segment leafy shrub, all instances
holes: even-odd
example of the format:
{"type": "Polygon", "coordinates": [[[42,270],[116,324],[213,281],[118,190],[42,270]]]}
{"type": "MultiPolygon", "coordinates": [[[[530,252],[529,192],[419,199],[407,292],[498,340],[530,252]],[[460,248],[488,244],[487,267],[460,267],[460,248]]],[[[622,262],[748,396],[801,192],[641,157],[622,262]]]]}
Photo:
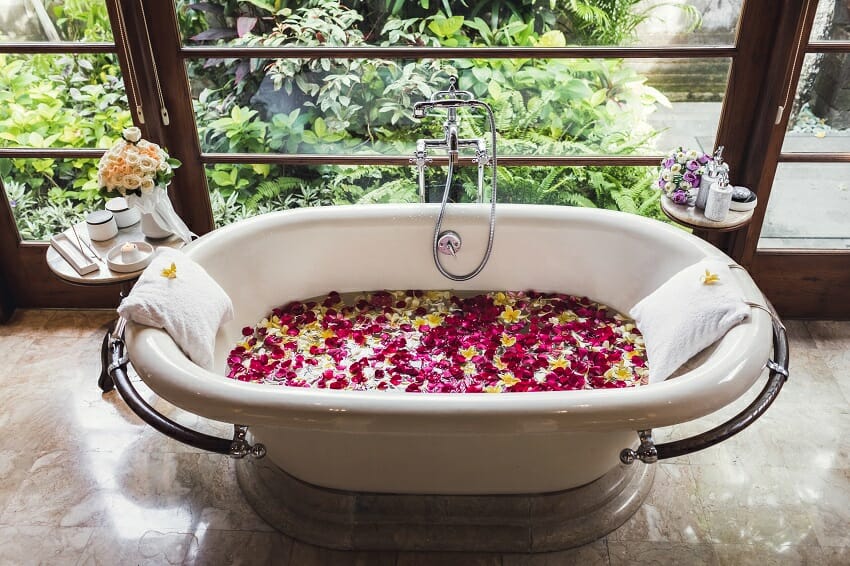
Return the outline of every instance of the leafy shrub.
{"type": "MultiPolygon", "coordinates": [[[[231,72],[220,73],[218,86],[202,90],[196,104],[200,135],[206,151],[410,154],[414,139],[434,136],[436,120],[417,122],[411,118],[412,104],[448,84],[448,76],[460,76],[461,87],[490,102],[496,115],[499,154],[629,154],[650,148],[655,135],[645,119],[657,106],[670,103],[621,60],[543,60],[539,59],[423,61],[310,59],[287,58],[274,60],[226,61],[207,62],[231,72]],[[250,99],[261,84],[271,84],[286,105],[265,106],[250,99]]],[[[275,22],[265,34],[235,33],[231,44],[271,46],[366,45],[473,45],[564,46],[568,40],[555,21],[545,21],[514,11],[506,14],[492,2],[476,4],[493,6],[490,10],[407,18],[403,17],[411,4],[371,2],[366,12],[385,9],[382,29],[365,28],[362,14],[333,0],[314,0],[266,13],[265,23],[275,22]]],[[[655,192],[649,186],[644,168],[513,168],[499,173],[508,201],[537,202],[607,207],[661,217],[655,192]]],[[[412,201],[418,199],[414,171],[396,167],[328,168],[322,177],[333,192],[334,203],[412,201]]],[[[259,187],[273,178],[268,167],[215,166],[211,174],[216,188],[252,210],[263,201],[259,187]]],[[[465,114],[461,134],[465,137],[485,137],[488,133],[483,121],[465,114]]],[[[457,180],[467,198],[474,197],[473,172],[460,169],[457,180]]],[[[288,169],[285,175],[315,183],[315,171],[296,167],[288,169]]]]}
{"type": "MultiPolygon", "coordinates": [[[[58,147],[79,148],[111,146],[123,127],[130,125],[131,121],[117,66],[112,56],[56,56],[48,55],[14,56],[0,54],[0,145],[11,147],[58,147]]],[[[0,176],[8,187],[12,180],[27,191],[29,197],[18,201],[36,204],[16,211],[20,231],[25,238],[41,239],[67,224],[68,216],[78,216],[81,210],[95,208],[102,202],[97,183],[97,160],[86,159],[16,158],[0,160],[0,176]]]]}

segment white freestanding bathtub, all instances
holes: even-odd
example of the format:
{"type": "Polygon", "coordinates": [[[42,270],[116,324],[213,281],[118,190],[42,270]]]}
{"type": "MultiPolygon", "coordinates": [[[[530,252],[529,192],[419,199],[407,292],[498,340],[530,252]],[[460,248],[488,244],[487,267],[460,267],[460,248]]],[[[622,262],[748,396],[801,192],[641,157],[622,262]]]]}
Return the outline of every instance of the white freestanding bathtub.
{"type": "MultiPolygon", "coordinates": [[[[225,359],[244,326],[252,326],[278,305],[327,293],[395,289],[533,290],[586,296],[624,312],[678,271],[707,256],[730,259],[707,243],[676,228],[638,216],[596,209],[523,205],[498,205],[494,250],[485,270],[469,282],[454,283],[441,276],[434,267],[431,248],[437,206],[416,204],[314,208],[268,214],[216,230],[184,248],[232,297],[236,315],[217,335],[215,371],[205,371],[191,362],[164,331],[129,323],[126,338],[131,361],[143,380],[158,394],[183,409],[211,419],[249,426],[254,441],[266,445],[267,459],[291,476],[315,486],[358,492],[409,494],[537,494],[571,489],[593,482],[620,466],[619,451],[637,444],[635,431],[667,426],[701,417],[730,403],[751,387],[766,365],[771,347],[772,325],[769,313],[754,309],[749,319],[733,329],[690,370],[664,382],[629,389],[493,394],[418,394],[316,390],[240,382],[224,377],[225,359]]],[[[488,209],[485,205],[451,205],[444,227],[458,231],[464,242],[457,259],[446,258],[446,268],[459,274],[476,266],[486,245],[488,209]]],[[[738,284],[748,300],[765,305],[764,297],[744,270],[733,270],[738,284]]]]}

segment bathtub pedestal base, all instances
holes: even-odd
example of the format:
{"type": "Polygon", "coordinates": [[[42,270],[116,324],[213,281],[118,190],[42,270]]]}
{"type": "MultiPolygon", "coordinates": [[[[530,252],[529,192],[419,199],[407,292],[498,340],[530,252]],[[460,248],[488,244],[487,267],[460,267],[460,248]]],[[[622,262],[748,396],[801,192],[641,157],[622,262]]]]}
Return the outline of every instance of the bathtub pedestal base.
{"type": "Polygon", "coordinates": [[[618,466],[600,478],[581,487],[552,493],[522,495],[417,495],[351,492],[319,487],[296,479],[267,459],[245,459],[236,461],[239,484],[248,502],[271,526],[296,539],[324,547],[349,550],[541,552],[567,549],[596,540],[620,526],[639,508],[650,491],[655,473],[654,465],[618,466]]]}

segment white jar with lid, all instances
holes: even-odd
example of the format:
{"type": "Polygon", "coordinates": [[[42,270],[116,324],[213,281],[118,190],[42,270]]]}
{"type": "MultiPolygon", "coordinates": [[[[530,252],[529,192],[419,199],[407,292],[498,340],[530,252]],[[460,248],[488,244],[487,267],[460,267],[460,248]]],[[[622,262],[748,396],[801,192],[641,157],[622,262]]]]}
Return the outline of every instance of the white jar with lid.
{"type": "Polygon", "coordinates": [[[113,213],[107,210],[99,210],[89,213],[86,217],[86,222],[89,235],[91,240],[96,241],[103,241],[108,240],[116,236],[118,232],[118,228],[113,213]]]}
{"type": "Polygon", "coordinates": [[[107,210],[113,213],[117,226],[120,229],[133,225],[139,222],[141,218],[139,210],[135,207],[129,207],[124,197],[116,197],[107,201],[105,206],[107,210]]]}

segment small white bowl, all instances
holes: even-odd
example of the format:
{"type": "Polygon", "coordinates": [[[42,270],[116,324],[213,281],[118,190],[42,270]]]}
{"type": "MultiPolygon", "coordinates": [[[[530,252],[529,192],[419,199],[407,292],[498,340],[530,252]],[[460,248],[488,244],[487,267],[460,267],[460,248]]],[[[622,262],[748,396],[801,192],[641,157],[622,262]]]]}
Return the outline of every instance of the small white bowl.
{"type": "Polygon", "coordinates": [[[112,271],[125,273],[137,271],[145,268],[150,262],[153,256],[154,249],[151,245],[143,241],[129,242],[135,245],[136,249],[132,254],[122,253],[122,248],[127,242],[114,246],[107,254],[107,265],[112,271]]]}
{"type": "Polygon", "coordinates": [[[758,203],[757,198],[753,192],[746,187],[738,186],[733,186],[733,198],[730,204],[730,210],[732,211],[745,212],[754,209],[758,203]],[[743,201],[735,200],[735,197],[744,193],[745,190],[748,195],[748,199],[750,196],[752,200],[743,201]]]}

